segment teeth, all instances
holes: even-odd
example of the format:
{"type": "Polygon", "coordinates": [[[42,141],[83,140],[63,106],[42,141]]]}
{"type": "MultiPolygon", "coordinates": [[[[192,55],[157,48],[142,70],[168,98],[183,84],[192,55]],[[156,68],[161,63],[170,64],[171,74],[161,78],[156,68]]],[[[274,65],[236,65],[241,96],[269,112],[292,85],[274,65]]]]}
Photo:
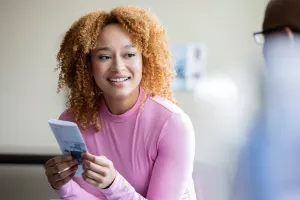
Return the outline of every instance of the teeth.
{"type": "Polygon", "coordinates": [[[128,80],[130,78],[126,77],[128,78],[123,78],[109,79],[109,80],[113,82],[120,82],[128,80]]]}

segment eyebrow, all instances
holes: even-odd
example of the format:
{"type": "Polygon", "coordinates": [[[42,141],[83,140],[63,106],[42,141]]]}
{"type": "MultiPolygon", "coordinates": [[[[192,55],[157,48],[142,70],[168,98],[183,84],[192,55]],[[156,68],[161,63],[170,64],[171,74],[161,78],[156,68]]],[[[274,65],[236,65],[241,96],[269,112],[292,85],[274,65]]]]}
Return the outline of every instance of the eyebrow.
{"type": "MultiPolygon", "coordinates": [[[[100,47],[96,49],[97,53],[99,51],[111,51],[111,48],[107,47],[100,47]]],[[[124,49],[128,49],[133,48],[133,45],[129,44],[130,45],[126,45],[122,48],[124,49]]]]}

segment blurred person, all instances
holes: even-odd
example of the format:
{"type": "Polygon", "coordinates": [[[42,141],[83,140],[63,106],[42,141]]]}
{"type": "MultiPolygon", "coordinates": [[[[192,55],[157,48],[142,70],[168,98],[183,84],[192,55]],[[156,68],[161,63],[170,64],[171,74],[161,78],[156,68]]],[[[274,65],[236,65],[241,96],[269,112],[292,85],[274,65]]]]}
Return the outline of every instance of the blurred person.
{"type": "Polygon", "coordinates": [[[268,4],[265,13],[263,24],[263,31],[254,33],[254,37],[257,43],[263,45],[263,53],[266,66],[263,72],[263,102],[261,116],[251,133],[247,144],[242,152],[240,162],[238,168],[238,174],[235,187],[233,189],[234,199],[253,200],[289,200],[300,199],[300,161],[299,157],[300,147],[300,0],[271,0],[268,4]]]}
{"type": "Polygon", "coordinates": [[[57,57],[60,71],[58,90],[66,86],[70,91],[66,110],[58,119],[76,122],[81,131],[89,152],[83,155],[84,172],[81,177],[73,177],[77,167],[77,161],[70,156],[61,156],[50,159],[46,164],[46,173],[49,182],[62,199],[70,200],[81,199],[140,200],[145,199],[162,200],[196,199],[192,177],[195,148],[194,130],[189,117],[176,105],[171,92],[171,82],[175,74],[173,68],[165,30],[156,18],[149,11],[132,6],[122,6],[109,11],[96,11],[85,15],[75,22],[66,34],[57,57]]]}

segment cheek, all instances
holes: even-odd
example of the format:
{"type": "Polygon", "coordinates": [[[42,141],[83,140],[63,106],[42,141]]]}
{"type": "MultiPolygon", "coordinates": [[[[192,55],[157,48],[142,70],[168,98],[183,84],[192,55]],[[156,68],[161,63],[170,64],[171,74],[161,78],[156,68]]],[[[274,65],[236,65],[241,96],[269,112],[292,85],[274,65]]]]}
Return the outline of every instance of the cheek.
{"type": "Polygon", "coordinates": [[[96,80],[98,80],[102,78],[106,72],[107,71],[106,67],[102,65],[96,64],[97,65],[93,65],[92,70],[92,74],[96,80]]]}
{"type": "Polygon", "coordinates": [[[141,77],[142,73],[142,61],[140,60],[133,60],[135,61],[130,61],[127,63],[128,69],[133,75],[137,78],[141,77]]]}

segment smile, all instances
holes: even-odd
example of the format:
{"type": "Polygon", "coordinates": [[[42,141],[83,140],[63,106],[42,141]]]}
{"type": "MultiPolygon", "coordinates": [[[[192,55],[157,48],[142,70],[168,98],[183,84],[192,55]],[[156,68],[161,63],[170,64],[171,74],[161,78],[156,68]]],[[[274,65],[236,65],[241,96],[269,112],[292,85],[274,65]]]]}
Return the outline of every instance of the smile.
{"type": "Polygon", "coordinates": [[[112,82],[121,82],[126,81],[130,79],[131,79],[131,77],[127,77],[125,78],[109,78],[108,80],[112,82]]]}

